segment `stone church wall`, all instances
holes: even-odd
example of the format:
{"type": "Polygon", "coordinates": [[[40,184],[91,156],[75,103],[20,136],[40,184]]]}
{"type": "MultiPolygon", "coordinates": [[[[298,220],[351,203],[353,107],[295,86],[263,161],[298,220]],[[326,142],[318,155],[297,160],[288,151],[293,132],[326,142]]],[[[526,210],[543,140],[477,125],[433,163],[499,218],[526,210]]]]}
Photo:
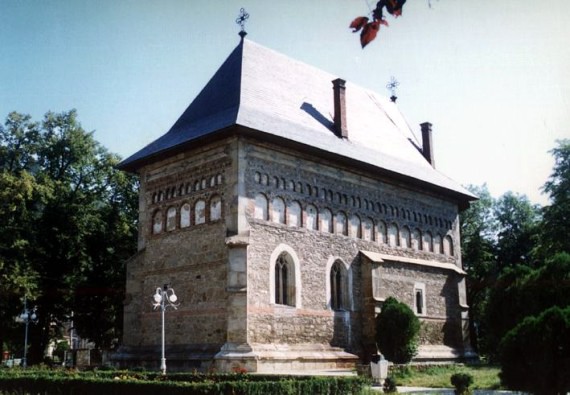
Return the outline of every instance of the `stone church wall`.
{"type": "MultiPolygon", "coordinates": [[[[460,260],[457,207],[454,203],[407,188],[400,187],[312,158],[289,155],[283,150],[279,153],[262,146],[248,146],[248,167],[245,175],[246,191],[250,202],[247,211],[250,227],[250,240],[248,252],[248,340],[253,343],[315,343],[336,345],[358,354],[371,347],[371,341],[375,302],[369,304],[371,291],[364,280],[366,274],[359,254],[361,250],[451,264],[461,266],[460,260]],[[283,244],[294,251],[300,263],[301,304],[295,308],[271,303],[271,254],[283,244]],[[331,311],[325,284],[329,281],[330,259],[342,261],[350,270],[350,307],[340,312],[331,311]],[[290,218],[288,210],[295,202],[301,206],[301,219],[290,218]],[[332,222],[329,227],[321,222],[321,212],[331,212],[332,222]],[[395,237],[388,234],[392,225],[398,230],[395,237]],[[266,210],[259,210],[258,204],[265,204],[264,197],[267,204],[266,210]],[[424,234],[430,234],[431,240],[425,241],[424,234]],[[444,247],[445,237],[452,242],[444,247]],[[344,227],[337,225],[345,219],[344,227]],[[439,245],[433,242],[439,236],[439,245]],[[417,232],[414,245],[413,232],[417,232]]],[[[425,285],[428,314],[422,317],[422,342],[460,346],[461,328],[457,277],[453,272],[400,264],[383,266],[384,292],[413,306],[414,284],[419,281],[425,285]]]]}
{"type": "MultiPolygon", "coordinates": [[[[139,202],[139,252],[127,265],[127,294],[125,306],[125,330],[124,343],[128,346],[157,348],[160,344],[161,325],[160,312],[153,310],[151,301],[156,288],[168,284],[175,289],[180,304],[177,310],[170,309],[166,312],[167,344],[180,346],[179,350],[189,351],[211,349],[215,353],[226,342],[227,316],[227,296],[226,292],[228,252],[224,242],[227,232],[225,220],[230,211],[227,198],[228,182],[233,177],[232,162],[226,145],[214,145],[157,163],[144,169],[141,175],[141,186],[139,202]]],[[[170,352],[174,359],[177,353],[170,352]]]]}

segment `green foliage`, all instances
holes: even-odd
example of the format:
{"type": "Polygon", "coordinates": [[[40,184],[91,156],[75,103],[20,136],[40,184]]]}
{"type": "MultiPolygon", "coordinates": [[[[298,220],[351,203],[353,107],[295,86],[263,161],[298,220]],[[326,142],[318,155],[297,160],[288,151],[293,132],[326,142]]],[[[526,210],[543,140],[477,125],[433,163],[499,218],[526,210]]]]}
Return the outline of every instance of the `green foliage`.
{"type": "Polygon", "coordinates": [[[542,258],[547,257],[557,252],[565,252],[570,253],[570,216],[570,140],[566,139],[557,142],[557,146],[551,151],[555,162],[553,171],[543,188],[550,198],[551,204],[543,208],[543,222],[541,228],[540,242],[537,247],[537,252],[542,258]]]}
{"type": "Polygon", "coordinates": [[[398,391],[396,381],[393,377],[389,376],[385,380],[383,384],[383,392],[386,393],[398,393],[398,391]]]}
{"type": "Polygon", "coordinates": [[[471,322],[478,324],[478,339],[476,336],[475,326],[471,326],[473,342],[480,353],[495,353],[498,340],[493,328],[488,327],[486,317],[491,295],[495,286],[502,286],[502,282],[497,282],[498,277],[513,270],[517,271],[519,266],[531,266],[535,264],[533,257],[534,244],[538,236],[540,216],[540,209],[531,203],[526,196],[508,192],[496,199],[491,196],[486,186],[481,187],[469,186],[468,189],[480,198],[461,214],[462,254],[462,262],[467,274],[467,300],[470,307],[471,322]]]}
{"type": "Polygon", "coordinates": [[[487,347],[490,355],[495,356],[494,350],[498,350],[499,343],[503,337],[526,317],[536,315],[553,306],[565,307],[570,305],[570,254],[562,253],[556,255],[550,259],[541,268],[533,269],[523,266],[507,270],[498,280],[497,285],[491,292],[485,318],[489,333],[487,337],[487,347]]]}
{"type": "Polygon", "coordinates": [[[468,395],[472,393],[469,388],[473,382],[473,376],[467,373],[455,373],[450,377],[451,384],[455,387],[455,391],[454,391],[456,395],[468,395]]]}
{"type": "Polygon", "coordinates": [[[418,338],[420,327],[420,323],[418,318],[410,308],[404,303],[397,301],[395,298],[391,297],[384,302],[381,312],[376,319],[376,341],[383,355],[389,360],[395,363],[406,363],[410,361],[417,352],[418,338]]]}
{"type": "Polygon", "coordinates": [[[337,395],[362,393],[367,381],[359,377],[305,377],[221,374],[215,375],[190,374],[174,375],[167,376],[121,372],[90,373],[37,371],[20,373],[12,371],[0,372],[0,391],[24,393],[55,393],[64,395],[80,393],[84,395],[104,393],[108,395],[131,394],[143,395],[160,393],[177,394],[233,394],[237,395],[294,394],[326,394],[337,395]]]}
{"type": "Polygon", "coordinates": [[[390,376],[395,378],[399,386],[438,388],[450,387],[450,377],[454,374],[459,373],[468,374],[474,378],[473,389],[484,389],[488,390],[492,389],[496,390],[501,388],[498,375],[501,370],[497,367],[480,364],[472,365],[453,364],[445,365],[435,365],[431,364],[421,365],[416,364],[412,365],[395,365],[390,368],[390,376]]]}
{"type": "Polygon", "coordinates": [[[526,196],[513,193],[509,191],[503,195],[497,200],[494,208],[495,212],[495,216],[499,225],[499,231],[497,235],[497,261],[499,270],[521,264],[528,265],[532,264],[531,252],[533,248],[533,242],[536,236],[538,229],[539,210],[538,206],[531,204],[529,200],[526,196]]]}
{"type": "Polygon", "coordinates": [[[531,392],[537,394],[552,394],[567,393],[570,389],[570,337],[570,306],[563,309],[556,306],[548,309],[539,315],[528,317],[506,335],[500,345],[501,375],[501,382],[511,389],[531,392]]]}
{"type": "Polygon", "coordinates": [[[93,139],[93,134],[85,131],[78,122],[76,111],[63,113],[47,113],[41,123],[33,122],[28,115],[10,113],[0,131],[0,220],[3,225],[0,230],[0,343],[11,343],[10,339],[15,327],[12,318],[21,307],[21,296],[26,295],[31,303],[38,308],[39,324],[30,327],[31,350],[28,362],[41,361],[43,351],[51,339],[61,334],[63,322],[67,321],[73,310],[75,326],[82,337],[88,338],[101,347],[109,346],[121,334],[124,281],[124,263],[136,250],[137,184],[133,177],[117,170],[118,156],[109,153],[93,139]]]}

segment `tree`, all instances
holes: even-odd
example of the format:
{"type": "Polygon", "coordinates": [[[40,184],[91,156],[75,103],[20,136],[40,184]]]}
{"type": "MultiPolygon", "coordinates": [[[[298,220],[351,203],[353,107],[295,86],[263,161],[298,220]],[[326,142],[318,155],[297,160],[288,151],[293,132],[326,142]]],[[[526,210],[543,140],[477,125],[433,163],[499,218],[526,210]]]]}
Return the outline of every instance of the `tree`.
{"type": "Polygon", "coordinates": [[[570,342],[570,307],[562,308],[555,306],[546,310],[536,317],[528,317],[508,333],[500,344],[500,351],[501,371],[500,375],[502,383],[512,390],[527,391],[536,394],[564,394],[570,391],[570,342]]]}
{"type": "Polygon", "coordinates": [[[488,305],[486,311],[486,324],[488,328],[488,334],[486,341],[488,352],[494,356],[503,337],[511,330],[528,316],[537,316],[546,310],[554,306],[565,308],[570,305],[570,254],[560,253],[547,260],[544,265],[536,269],[521,265],[507,269],[503,275],[498,279],[497,284],[490,293],[488,305]]]}
{"type": "Polygon", "coordinates": [[[543,218],[541,226],[540,240],[537,250],[538,255],[543,258],[558,252],[570,252],[570,215],[570,140],[566,139],[557,142],[557,146],[551,151],[554,157],[555,162],[553,171],[543,188],[544,192],[549,193],[551,204],[543,208],[543,218]]]}
{"type": "MultiPolygon", "coordinates": [[[[478,348],[477,332],[473,323],[481,324],[484,313],[485,302],[489,291],[497,276],[496,237],[498,225],[495,216],[495,200],[488,190],[486,185],[479,187],[471,185],[467,187],[472,193],[480,198],[460,214],[462,253],[463,268],[467,273],[467,299],[470,309],[472,342],[477,350],[478,348]]],[[[484,331],[484,327],[479,326],[480,331],[484,331]]]]}
{"type": "Polygon", "coordinates": [[[534,245],[534,240],[538,229],[539,211],[538,206],[531,204],[527,196],[513,193],[509,191],[500,197],[496,202],[494,209],[496,218],[498,223],[497,246],[497,261],[500,271],[506,267],[520,264],[533,265],[531,255],[534,245]]]}
{"type": "Polygon", "coordinates": [[[420,327],[420,323],[418,318],[410,308],[404,303],[400,302],[393,297],[389,297],[383,304],[381,312],[376,319],[376,341],[383,355],[389,360],[395,363],[407,363],[414,357],[417,351],[418,337],[420,327]]]}
{"type": "MultiPolygon", "coordinates": [[[[86,132],[77,121],[77,113],[73,110],[59,114],[48,112],[41,123],[34,123],[29,116],[15,113],[9,114],[4,127],[0,128],[0,220],[4,221],[0,233],[0,277],[5,278],[20,278],[19,282],[10,280],[9,284],[19,284],[19,288],[3,295],[28,295],[38,307],[40,323],[30,328],[30,362],[39,361],[53,333],[53,323],[61,330],[73,311],[80,336],[91,338],[100,346],[107,346],[119,335],[122,324],[122,293],[124,277],[124,261],[136,250],[137,186],[135,178],[114,169],[120,158],[110,153],[93,139],[93,133],[86,132]]],[[[19,305],[18,300],[11,300],[0,300],[4,305],[19,305]]]]}

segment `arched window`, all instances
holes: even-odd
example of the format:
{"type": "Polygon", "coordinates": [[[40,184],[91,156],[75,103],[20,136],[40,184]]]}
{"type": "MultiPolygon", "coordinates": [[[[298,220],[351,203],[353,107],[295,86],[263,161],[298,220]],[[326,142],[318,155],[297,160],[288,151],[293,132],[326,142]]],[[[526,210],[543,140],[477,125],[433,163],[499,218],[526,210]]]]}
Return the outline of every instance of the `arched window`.
{"type": "Polygon", "coordinates": [[[406,226],[404,226],[401,231],[400,236],[401,236],[400,245],[403,248],[410,248],[410,231],[408,227],[406,226]]]}
{"type": "Polygon", "coordinates": [[[321,210],[320,215],[320,230],[325,232],[332,233],[332,214],[330,210],[325,208],[321,210]]]}
{"type": "Polygon", "coordinates": [[[411,238],[411,248],[415,250],[422,250],[423,246],[422,244],[422,240],[421,231],[417,228],[412,231],[411,238]]]}
{"type": "Polygon", "coordinates": [[[330,272],[330,303],[331,309],[336,310],[342,310],[346,307],[343,299],[345,298],[345,289],[344,285],[346,281],[345,276],[347,275],[343,275],[343,266],[341,262],[337,261],[332,265],[330,272]]]}
{"type": "Polygon", "coordinates": [[[282,198],[277,197],[273,199],[272,204],[271,220],[275,223],[279,223],[284,224],[285,222],[285,204],[282,198]]]}
{"type": "Polygon", "coordinates": [[[158,234],[162,232],[163,228],[162,218],[162,214],[160,211],[156,211],[153,216],[152,219],[152,233],[154,234],[158,234]]]}
{"type": "Polygon", "coordinates": [[[211,176],[209,184],[210,187],[214,187],[216,184],[216,178],[215,176],[211,176]]]}
{"type": "Polygon", "coordinates": [[[261,174],[259,172],[255,172],[254,177],[255,184],[256,183],[260,183],[261,181],[261,174]]]}
{"type": "Polygon", "coordinates": [[[190,213],[191,209],[190,204],[186,203],[184,203],[181,208],[180,221],[180,226],[181,228],[185,228],[190,226],[190,213]]]}
{"type": "Polygon", "coordinates": [[[206,189],[207,185],[207,180],[204,178],[201,179],[200,188],[203,189],[201,190],[206,189]]]}
{"type": "Polygon", "coordinates": [[[362,225],[363,231],[363,236],[362,238],[367,241],[371,241],[374,239],[373,234],[373,221],[369,218],[365,218],[363,221],[362,225]]]}
{"type": "Polygon", "coordinates": [[[338,212],[335,217],[335,233],[338,234],[347,235],[347,219],[346,215],[342,212],[338,212]]]}
{"type": "Polygon", "coordinates": [[[268,218],[268,202],[266,197],[262,194],[257,194],[255,197],[255,203],[254,218],[256,219],[267,220],[268,218]]]}
{"type": "Polygon", "coordinates": [[[170,207],[167,211],[166,230],[168,231],[172,231],[176,229],[176,217],[177,211],[175,207],[170,207]]]}
{"type": "Polygon", "coordinates": [[[386,225],[383,221],[379,221],[377,225],[378,236],[377,236],[379,245],[380,244],[387,244],[387,229],[386,225]]]}
{"type": "Polygon", "coordinates": [[[356,238],[360,238],[362,237],[361,230],[361,222],[359,217],[353,214],[350,218],[350,237],[356,238]]]}
{"type": "Polygon", "coordinates": [[[434,236],[433,241],[433,252],[440,254],[442,253],[442,239],[441,235],[438,234],[434,236]]]}
{"type": "Polygon", "coordinates": [[[222,179],[222,174],[217,174],[216,178],[216,182],[218,185],[222,184],[223,178],[222,179]]]}
{"type": "Polygon", "coordinates": [[[264,185],[268,185],[268,175],[266,174],[262,174],[261,177],[261,184],[264,185]]]}
{"type": "Polygon", "coordinates": [[[219,196],[214,196],[210,201],[210,221],[213,221],[221,219],[222,210],[221,199],[219,196]]]}
{"type": "Polygon", "coordinates": [[[275,303],[283,305],[295,306],[295,298],[296,294],[295,285],[295,269],[290,257],[287,253],[280,254],[275,263],[275,303]]]}
{"type": "Polygon", "coordinates": [[[295,201],[294,201],[289,204],[287,211],[288,215],[287,223],[291,226],[298,227],[302,226],[301,225],[301,207],[299,203],[295,201]]]}
{"type": "Polygon", "coordinates": [[[158,200],[158,196],[156,192],[152,195],[152,203],[156,203],[158,200]]]}
{"type": "Polygon", "coordinates": [[[450,235],[447,235],[443,240],[443,252],[445,255],[452,256],[454,255],[453,246],[453,240],[450,235]]]}
{"type": "Polygon", "coordinates": [[[388,227],[388,244],[391,246],[399,246],[400,241],[399,236],[399,230],[397,224],[393,223],[388,227]]]}
{"type": "Polygon", "coordinates": [[[306,228],[309,229],[313,230],[317,230],[317,210],[315,206],[309,204],[306,208],[306,228]]]}
{"type": "Polygon", "coordinates": [[[273,179],[273,186],[277,189],[278,189],[280,185],[280,181],[278,177],[276,176],[274,176],[273,179]]]}
{"type": "Polygon", "coordinates": [[[194,209],[195,217],[195,223],[196,225],[205,223],[206,219],[206,205],[205,201],[200,199],[195,204],[195,211],[194,209]]]}

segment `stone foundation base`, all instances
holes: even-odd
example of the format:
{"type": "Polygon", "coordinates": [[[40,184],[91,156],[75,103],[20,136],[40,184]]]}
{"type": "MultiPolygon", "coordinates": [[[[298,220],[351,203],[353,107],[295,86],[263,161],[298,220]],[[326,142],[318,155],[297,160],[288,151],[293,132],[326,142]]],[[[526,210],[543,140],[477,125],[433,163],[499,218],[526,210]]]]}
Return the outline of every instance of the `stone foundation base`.
{"type": "MultiPolygon", "coordinates": [[[[357,356],[346,352],[342,349],[318,344],[288,345],[243,345],[227,344],[222,347],[213,345],[200,347],[193,345],[179,345],[167,347],[165,351],[167,370],[171,372],[190,371],[199,371],[267,373],[275,373],[284,374],[301,371],[308,374],[312,371],[321,372],[328,370],[355,370],[359,360],[357,356]]],[[[159,370],[160,365],[161,351],[160,346],[148,346],[142,347],[122,346],[110,358],[111,363],[118,368],[129,368],[140,367],[150,370],[159,370]]]]}
{"type": "Polygon", "coordinates": [[[471,350],[458,349],[443,345],[421,345],[418,350],[418,354],[414,357],[413,362],[426,363],[424,362],[433,363],[439,363],[454,362],[477,359],[477,354],[471,350]]]}
{"type": "Polygon", "coordinates": [[[288,345],[281,344],[271,345],[260,344],[246,345],[238,345],[226,344],[215,358],[215,366],[217,370],[225,372],[244,370],[257,373],[276,373],[285,374],[292,372],[301,371],[305,372],[344,369],[355,369],[359,360],[357,356],[346,352],[342,349],[318,344],[288,345]]]}
{"type": "MultiPolygon", "coordinates": [[[[220,348],[220,346],[212,345],[199,346],[193,345],[177,345],[175,346],[166,347],[165,354],[167,370],[171,372],[179,372],[198,371],[205,372],[211,369],[214,357],[220,348]]],[[[142,368],[150,370],[159,370],[160,366],[161,350],[160,346],[142,346],[138,347],[130,346],[121,346],[110,358],[111,364],[118,368],[142,368]]]]}

